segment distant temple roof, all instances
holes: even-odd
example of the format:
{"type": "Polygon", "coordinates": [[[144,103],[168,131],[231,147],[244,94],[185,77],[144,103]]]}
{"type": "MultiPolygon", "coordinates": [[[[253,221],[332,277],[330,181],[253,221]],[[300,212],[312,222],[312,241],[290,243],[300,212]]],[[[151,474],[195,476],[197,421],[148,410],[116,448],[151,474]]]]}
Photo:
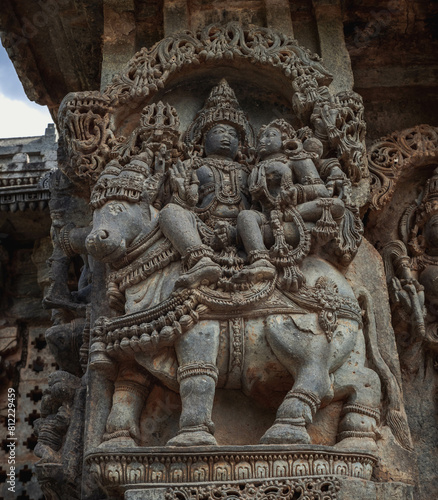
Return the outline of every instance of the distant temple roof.
{"type": "Polygon", "coordinates": [[[43,209],[47,206],[50,195],[48,185],[49,174],[57,168],[57,136],[54,124],[49,124],[43,136],[24,137],[0,139],[0,210],[14,212],[18,210],[23,211],[29,209],[43,209]]]}

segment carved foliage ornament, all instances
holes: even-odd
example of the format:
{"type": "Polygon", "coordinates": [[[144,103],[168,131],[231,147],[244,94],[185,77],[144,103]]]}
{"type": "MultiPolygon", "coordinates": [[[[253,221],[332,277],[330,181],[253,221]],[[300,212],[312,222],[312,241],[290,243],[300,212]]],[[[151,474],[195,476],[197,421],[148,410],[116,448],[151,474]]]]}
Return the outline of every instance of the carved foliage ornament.
{"type": "Polygon", "coordinates": [[[132,99],[140,99],[145,96],[156,92],[159,88],[163,88],[169,76],[186,65],[244,58],[255,64],[269,65],[280,69],[286,77],[293,79],[299,77],[308,79],[314,86],[328,85],[333,78],[320,62],[320,58],[298,45],[296,41],[274,30],[258,27],[244,29],[237,23],[230,23],[225,26],[211,25],[195,33],[186,31],[164,39],[156,44],[150,49],[141,49],[130,62],[124,74],[117,75],[103,93],[126,104],[132,99]]]}
{"type": "Polygon", "coordinates": [[[257,500],[274,498],[280,500],[335,500],[340,489],[340,484],[337,478],[331,476],[320,478],[311,478],[292,480],[285,480],[281,482],[275,481],[264,481],[260,483],[253,484],[247,483],[239,485],[209,486],[201,486],[196,488],[190,487],[179,487],[169,488],[166,492],[166,500],[172,500],[176,498],[187,500],[214,500],[218,498],[223,498],[253,500],[257,500]]]}
{"type": "Polygon", "coordinates": [[[420,125],[390,135],[379,140],[372,145],[368,153],[368,163],[372,181],[371,186],[370,207],[375,210],[380,210],[391,200],[401,173],[411,168],[422,166],[438,161],[438,128],[427,125],[420,125]]]}
{"type": "MultiPolygon", "coordinates": [[[[291,81],[290,96],[292,106],[299,119],[309,126],[311,117],[326,148],[340,158],[342,168],[354,183],[368,176],[364,139],[363,105],[359,96],[350,90],[332,98],[327,87],[333,78],[322,65],[318,56],[299,46],[296,41],[274,30],[257,27],[244,29],[234,22],[224,26],[211,25],[195,33],[186,31],[164,39],[149,49],[142,49],[133,57],[124,73],[115,76],[111,84],[101,93],[97,91],[68,94],[61,104],[59,115],[60,127],[65,133],[60,140],[69,162],[61,162],[61,168],[71,178],[80,177],[93,185],[111,157],[113,147],[117,150],[126,138],[117,137],[116,127],[117,117],[126,114],[127,107],[137,108],[142,102],[146,104],[160,89],[164,88],[170,76],[186,67],[204,65],[232,65],[233,61],[270,68],[280,80],[286,78],[291,81]]],[[[190,140],[196,142],[196,136],[199,131],[196,127],[190,133],[190,140]]]]}

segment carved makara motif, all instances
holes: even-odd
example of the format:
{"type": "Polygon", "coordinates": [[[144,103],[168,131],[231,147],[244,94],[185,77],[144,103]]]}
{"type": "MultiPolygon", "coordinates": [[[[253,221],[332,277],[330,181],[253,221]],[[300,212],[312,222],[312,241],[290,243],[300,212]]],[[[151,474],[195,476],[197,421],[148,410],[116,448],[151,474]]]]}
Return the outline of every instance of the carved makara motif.
{"type": "Polygon", "coordinates": [[[97,92],[85,92],[76,94],[68,94],[63,101],[62,112],[59,117],[60,127],[63,132],[60,137],[60,168],[71,178],[79,177],[80,179],[96,181],[109,157],[110,150],[115,143],[114,135],[111,129],[110,116],[112,109],[111,100],[97,92]]]}

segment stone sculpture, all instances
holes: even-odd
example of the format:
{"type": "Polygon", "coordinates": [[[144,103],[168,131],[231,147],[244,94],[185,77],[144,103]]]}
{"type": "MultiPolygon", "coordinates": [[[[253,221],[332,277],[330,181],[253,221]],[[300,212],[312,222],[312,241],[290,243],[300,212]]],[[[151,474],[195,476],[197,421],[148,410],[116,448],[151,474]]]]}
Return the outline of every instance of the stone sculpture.
{"type": "Polygon", "coordinates": [[[436,169],[428,180],[418,200],[408,207],[400,221],[400,233],[403,239],[389,243],[383,248],[383,253],[386,258],[387,277],[396,321],[410,325],[408,337],[404,339],[400,338],[403,348],[401,359],[405,370],[409,372],[417,372],[424,363],[424,355],[428,353],[436,354],[438,343],[437,330],[437,312],[436,308],[437,300],[436,279],[438,272],[437,250],[438,246],[437,231],[438,220],[437,215],[437,174],[436,169]]]}
{"type": "Polygon", "coordinates": [[[234,94],[226,81],[222,81],[212,92],[204,108],[198,115],[189,133],[193,136],[192,147],[201,141],[205,152],[205,158],[198,157],[176,165],[169,175],[173,190],[172,202],[165,206],[160,213],[160,228],[181,256],[187,270],[175,283],[175,288],[184,287],[194,288],[203,282],[213,284],[218,282],[222,274],[221,264],[212,261],[212,250],[216,249],[225,253],[232,253],[227,257],[232,260],[237,237],[236,224],[239,211],[250,206],[244,191],[247,191],[247,175],[242,164],[234,161],[238,152],[239,144],[247,148],[252,134],[249,123],[240,109],[234,94]]]}
{"type": "MultiPolygon", "coordinates": [[[[132,161],[117,170],[112,162],[103,172],[92,194],[95,209],[93,229],[87,238],[87,248],[94,258],[110,262],[122,280],[126,300],[124,320],[100,319],[93,335],[94,365],[109,363],[112,353],[126,363],[133,359],[173,389],[178,387],[183,402],[179,434],[168,442],[169,446],[215,445],[211,415],[216,385],[221,374],[218,368],[220,329],[218,320],[234,306],[242,320],[252,316],[258,334],[266,338],[270,352],[264,356],[291,374],[295,382],[278,411],[276,422],[261,439],[262,443],[310,443],[306,428],[324,400],[329,402],[338,392],[348,395],[340,428],[340,441],[362,443],[365,449],[374,449],[376,424],[379,420],[380,380],[375,372],[364,366],[365,356],[360,307],[354,294],[340,272],[315,250],[330,244],[339,234],[346,206],[339,197],[331,197],[308,152],[291,152],[289,159],[281,151],[280,127],[294,134],[287,122],[273,122],[262,130],[259,151],[267,151],[268,157],[252,170],[249,192],[260,192],[256,182],[264,182],[263,212],[243,210],[249,205],[244,193],[247,166],[235,162],[239,141],[244,142],[247,136],[238,134],[244,119],[230,87],[224,80],[212,92],[193,127],[203,141],[206,158],[200,155],[175,164],[168,172],[168,181],[173,189],[170,202],[157,214],[147,202],[143,187],[150,175],[147,166],[134,166],[132,161]],[[262,236],[258,220],[264,216],[271,231],[271,244],[260,249],[250,247],[251,241],[262,236]],[[176,351],[161,372],[153,367],[155,352],[172,345],[176,351]],[[248,255],[248,267],[238,255],[237,234],[241,238],[248,255]],[[165,277],[160,283],[153,273],[159,268],[165,277]],[[182,274],[176,261],[180,255],[185,270],[182,274]],[[171,370],[177,361],[177,385],[171,370]],[[276,266],[282,270],[281,280],[276,280],[276,266]],[[278,305],[266,304],[275,294],[278,305]],[[134,254],[137,260],[134,267],[130,255],[134,254]],[[256,228],[247,223],[248,219],[257,223],[256,228]],[[149,295],[150,280],[155,294],[149,295]],[[271,134],[271,144],[267,145],[267,134],[271,134]],[[255,274],[256,280],[244,279],[255,274]],[[282,315],[289,308],[290,316],[282,315]]],[[[140,370],[133,374],[131,370],[121,370],[123,381],[118,379],[113,409],[107,424],[107,437],[114,440],[126,435],[136,440],[135,429],[139,429],[139,413],[148,383],[138,381],[140,370]],[[139,401],[127,417],[114,418],[123,384],[127,393],[135,392],[139,401]]],[[[243,390],[250,395],[253,390],[244,369],[265,369],[260,353],[253,351],[253,360],[248,353],[241,374],[243,390]]],[[[239,335],[245,338],[245,323],[239,335]]]]}
{"type": "MultiPolygon", "coordinates": [[[[80,361],[88,361],[87,383],[91,394],[102,393],[87,410],[96,423],[88,431],[84,450],[90,483],[100,485],[115,497],[131,486],[171,483],[167,498],[209,498],[234,491],[235,481],[259,481],[254,491],[242,486],[235,498],[251,498],[264,493],[274,480],[293,494],[304,484],[297,476],[319,476],[306,484],[334,497],[339,480],[329,475],[348,475],[370,480],[382,433],[403,454],[412,448],[397,373],[381,354],[388,342],[378,330],[374,304],[354,257],[361,252],[363,229],[357,204],[368,176],[361,99],[351,91],[332,97],[327,87],[330,77],[319,61],[287,38],[271,30],[252,28],[246,31],[233,22],[227,27],[210,27],[197,34],[178,34],[137,55],[124,75],[119,76],[102,92],[67,95],[60,112],[65,153],[70,160],[62,167],[71,180],[89,183],[92,227],[71,229],[67,236],[84,236],[87,257],[93,265],[93,297],[84,326],[80,361]],[[225,54],[231,65],[238,62],[263,73],[266,67],[292,82],[294,119],[275,118],[265,109],[256,141],[253,120],[236,98],[239,79],[227,65],[234,86],[209,69],[221,66],[225,54]],[[215,432],[215,410],[222,391],[243,394],[249,406],[270,405],[272,419],[257,439],[233,447],[215,432]],[[184,106],[171,77],[184,66],[187,78],[199,62],[209,76],[202,83],[205,100],[184,106]],[[337,408],[330,438],[314,443],[312,427],[325,411],[337,408]],[[164,436],[147,428],[160,404],[180,425],[169,425],[164,436]],[[155,96],[167,84],[170,91],[155,96]],[[165,405],[165,394],[174,405],[165,405]],[[84,122],[95,126],[76,127],[84,122]]],[[[53,412],[44,417],[40,449],[44,451],[44,425],[57,424],[59,442],[69,433],[67,419],[59,425],[59,417],[75,402],[53,399],[53,412]]],[[[57,445],[48,454],[59,456],[57,445]]],[[[361,257],[372,255],[366,246],[361,257]]]]}
{"type": "Polygon", "coordinates": [[[48,497],[55,492],[59,496],[65,494],[72,498],[80,498],[80,489],[76,479],[81,476],[81,466],[83,435],[84,386],[81,379],[87,364],[82,347],[87,338],[86,332],[89,328],[89,317],[86,312],[91,287],[89,257],[85,248],[85,239],[90,231],[89,222],[89,210],[83,199],[79,197],[76,186],[59,169],[50,175],[51,198],[49,204],[52,220],[51,234],[53,246],[53,252],[48,262],[50,266],[50,284],[43,300],[43,307],[52,310],[53,326],[46,331],[45,337],[48,345],[58,365],[59,369],[50,375],[48,388],[44,394],[41,405],[41,417],[35,423],[35,429],[38,436],[38,443],[34,452],[40,459],[36,467],[37,474],[40,479],[43,490],[48,497]],[[75,258],[81,260],[83,265],[77,276],[77,291],[70,291],[68,284],[75,258]]]}

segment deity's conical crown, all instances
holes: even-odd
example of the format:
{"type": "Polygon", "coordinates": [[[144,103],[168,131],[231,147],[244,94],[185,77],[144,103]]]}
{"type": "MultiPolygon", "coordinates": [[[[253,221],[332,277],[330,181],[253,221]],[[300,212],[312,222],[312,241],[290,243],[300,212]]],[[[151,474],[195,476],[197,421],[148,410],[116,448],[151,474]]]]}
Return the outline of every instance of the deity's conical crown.
{"type": "Polygon", "coordinates": [[[205,133],[215,125],[219,123],[226,123],[231,125],[237,129],[240,135],[242,143],[246,145],[252,145],[253,141],[253,132],[246,115],[240,107],[234,92],[225,79],[222,79],[219,84],[212,89],[204,105],[203,109],[199,111],[193,123],[187,132],[186,137],[186,143],[199,144],[202,140],[205,133]]]}

